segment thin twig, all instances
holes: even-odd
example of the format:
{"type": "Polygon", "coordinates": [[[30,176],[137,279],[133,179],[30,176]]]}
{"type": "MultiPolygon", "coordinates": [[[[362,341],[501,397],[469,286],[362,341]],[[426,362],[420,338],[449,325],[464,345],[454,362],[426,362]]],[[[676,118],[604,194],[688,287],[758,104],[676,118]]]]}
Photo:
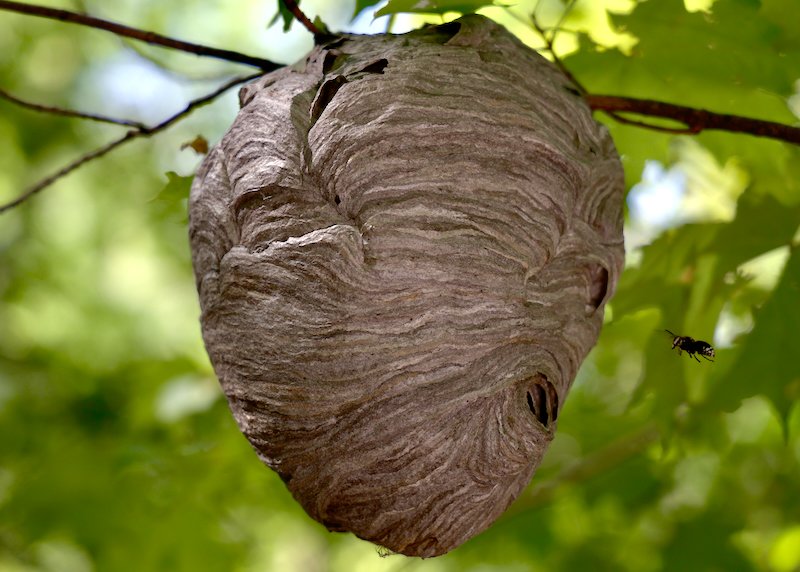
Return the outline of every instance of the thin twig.
{"type": "Polygon", "coordinates": [[[541,26],[542,31],[546,32],[555,33],[566,33],[578,36],[581,32],[580,30],[572,29],[559,25],[558,27],[554,26],[541,26]]]}
{"type": "Polygon", "coordinates": [[[67,22],[107,31],[123,37],[127,37],[147,43],[194,54],[200,56],[209,57],[254,66],[266,71],[273,71],[285,66],[267,60],[228,50],[219,49],[203,45],[178,40],[155,33],[130,27],[105,20],[70,11],[29,4],[20,3],[7,0],[0,0],[0,10],[13,12],[67,22]]]}
{"type": "Polygon", "coordinates": [[[299,21],[304,27],[316,37],[320,37],[324,35],[311,20],[304,14],[295,0],[281,0],[286,9],[294,15],[295,19],[299,21]]]}
{"type": "Polygon", "coordinates": [[[0,98],[4,99],[24,108],[39,112],[47,113],[62,116],[84,119],[99,122],[132,127],[139,129],[146,129],[145,124],[135,121],[108,117],[96,114],[86,113],[58,107],[48,106],[33,103],[19,98],[0,88],[0,98]]]}
{"type": "Polygon", "coordinates": [[[605,113],[620,123],[630,125],[661,132],[672,134],[687,134],[691,135],[697,132],[690,128],[669,127],[636,120],[628,118],[617,112],[609,111],[605,111],[605,113]]]}
{"type": "Polygon", "coordinates": [[[136,130],[131,130],[121,137],[80,157],[56,172],[38,182],[23,193],[13,200],[0,206],[0,214],[5,212],[21,204],[34,195],[63,177],[90,161],[103,156],[117,147],[132,139],[143,132],[136,130]]]}
{"type": "MultiPolygon", "coordinates": [[[[611,112],[612,117],[619,119],[618,113],[633,113],[639,115],[675,120],[685,125],[686,129],[681,129],[677,132],[695,134],[707,130],[718,130],[742,133],[779,140],[800,145],[800,128],[779,123],[720,113],[652,100],[616,96],[584,94],[584,99],[593,110],[611,112]]],[[[637,122],[636,125],[664,131],[672,128],[637,122]]],[[[634,121],[626,118],[626,122],[634,121]]]]}
{"type": "Polygon", "coordinates": [[[34,195],[88,162],[105,155],[116,148],[127,142],[138,138],[149,137],[166,129],[186,116],[196,109],[214,100],[220,95],[235,86],[261,76],[261,72],[247,76],[234,78],[207,95],[190,101],[184,109],[152,127],[143,126],[131,129],[123,136],[78,158],[53,174],[39,181],[13,200],[0,206],[0,214],[19,205],[34,195]]]}
{"type": "Polygon", "coordinates": [[[569,12],[574,6],[576,0],[570,0],[567,4],[555,27],[546,29],[539,23],[537,13],[539,2],[530,17],[531,23],[537,32],[545,43],[546,48],[551,55],[555,64],[559,69],[570,81],[578,90],[581,94],[586,93],[585,88],[577,80],[563,63],[554,50],[554,44],[561,25],[569,12]],[[547,35],[547,30],[552,30],[551,34],[547,35]]]}
{"type": "Polygon", "coordinates": [[[576,0],[569,0],[566,5],[559,19],[556,23],[551,29],[551,43],[554,44],[556,36],[562,29],[562,25],[576,4],[576,0]]]}

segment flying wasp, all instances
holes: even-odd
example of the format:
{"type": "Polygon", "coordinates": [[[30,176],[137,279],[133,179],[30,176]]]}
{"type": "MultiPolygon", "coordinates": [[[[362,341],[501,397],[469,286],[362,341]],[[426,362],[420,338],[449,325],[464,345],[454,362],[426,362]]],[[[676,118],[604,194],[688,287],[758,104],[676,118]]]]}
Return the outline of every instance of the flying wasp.
{"type": "Polygon", "coordinates": [[[673,337],[672,349],[678,348],[679,356],[683,350],[690,356],[694,358],[700,364],[697,354],[709,361],[714,361],[715,354],[715,350],[709,343],[686,336],[679,336],[668,330],[664,330],[673,337]]]}

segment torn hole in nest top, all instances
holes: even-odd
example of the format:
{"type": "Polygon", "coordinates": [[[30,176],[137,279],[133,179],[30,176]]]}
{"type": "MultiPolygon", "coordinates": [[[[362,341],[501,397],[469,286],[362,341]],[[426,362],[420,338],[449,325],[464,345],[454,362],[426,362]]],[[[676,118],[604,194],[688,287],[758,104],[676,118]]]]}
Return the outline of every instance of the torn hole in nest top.
{"type": "Polygon", "coordinates": [[[340,51],[336,50],[331,50],[326,52],[323,59],[322,68],[322,73],[326,74],[332,71],[340,66],[344,59],[340,51]]]}
{"type": "Polygon", "coordinates": [[[461,29],[461,23],[454,21],[436,26],[435,30],[440,33],[449,36],[448,40],[458,34],[461,29]]]}
{"type": "Polygon", "coordinates": [[[388,61],[385,57],[375,61],[364,67],[359,71],[366,73],[379,74],[383,74],[385,69],[388,65],[388,61]]]}
{"type": "Polygon", "coordinates": [[[349,81],[343,76],[336,76],[336,77],[326,81],[320,87],[312,104],[310,113],[312,123],[316,122],[322,114],[325,109],[333,99],[340,88],[349,81]]]}

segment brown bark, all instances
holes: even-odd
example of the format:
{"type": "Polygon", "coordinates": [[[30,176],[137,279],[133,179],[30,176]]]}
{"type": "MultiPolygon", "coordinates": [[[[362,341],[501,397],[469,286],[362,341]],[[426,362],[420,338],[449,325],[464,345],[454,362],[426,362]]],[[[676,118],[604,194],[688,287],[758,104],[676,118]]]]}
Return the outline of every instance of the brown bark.
{"type": "Polygon", "coordinates": [[[651,100],[607,95],[586,94],[584,97],[591,109],[609,112],[615,119],[644,127],[671,132],[694,134],[707,130],[720,130],[776,139],[795,144],[800,144],[800,128],[773,122],[727,114],[716,113],[711,111],[651,100]],[[674,129],[669,127],[648,125],[620,115],[620,113],[673,120],[685,124],[685,128],[674,129]]]}

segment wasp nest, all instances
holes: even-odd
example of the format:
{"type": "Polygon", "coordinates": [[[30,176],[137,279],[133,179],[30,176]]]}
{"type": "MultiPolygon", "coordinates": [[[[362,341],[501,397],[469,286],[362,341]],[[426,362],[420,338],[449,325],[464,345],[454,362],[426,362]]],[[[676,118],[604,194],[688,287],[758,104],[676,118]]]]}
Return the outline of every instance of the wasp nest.
{"type": "Polygon", "coordinates": [[[559,71],[492,21],[474,16],[400,36],[347,37],[317,48],[299,64],[265,76],[241,90],[241,110],[229,132],[208,156],[195,179],[190,202],[190,234],[206,345],[236,421],[265,463],[278,473],[307,513],[333,531],[348,531],[399,553],[428,557],[445,553],[490,526],[528,483],[553,437],[558,415],[580,363],[597,340],[605,302],[614,288],[623,260],[621,221],[622,170],[611,139],[559,71]]]}

